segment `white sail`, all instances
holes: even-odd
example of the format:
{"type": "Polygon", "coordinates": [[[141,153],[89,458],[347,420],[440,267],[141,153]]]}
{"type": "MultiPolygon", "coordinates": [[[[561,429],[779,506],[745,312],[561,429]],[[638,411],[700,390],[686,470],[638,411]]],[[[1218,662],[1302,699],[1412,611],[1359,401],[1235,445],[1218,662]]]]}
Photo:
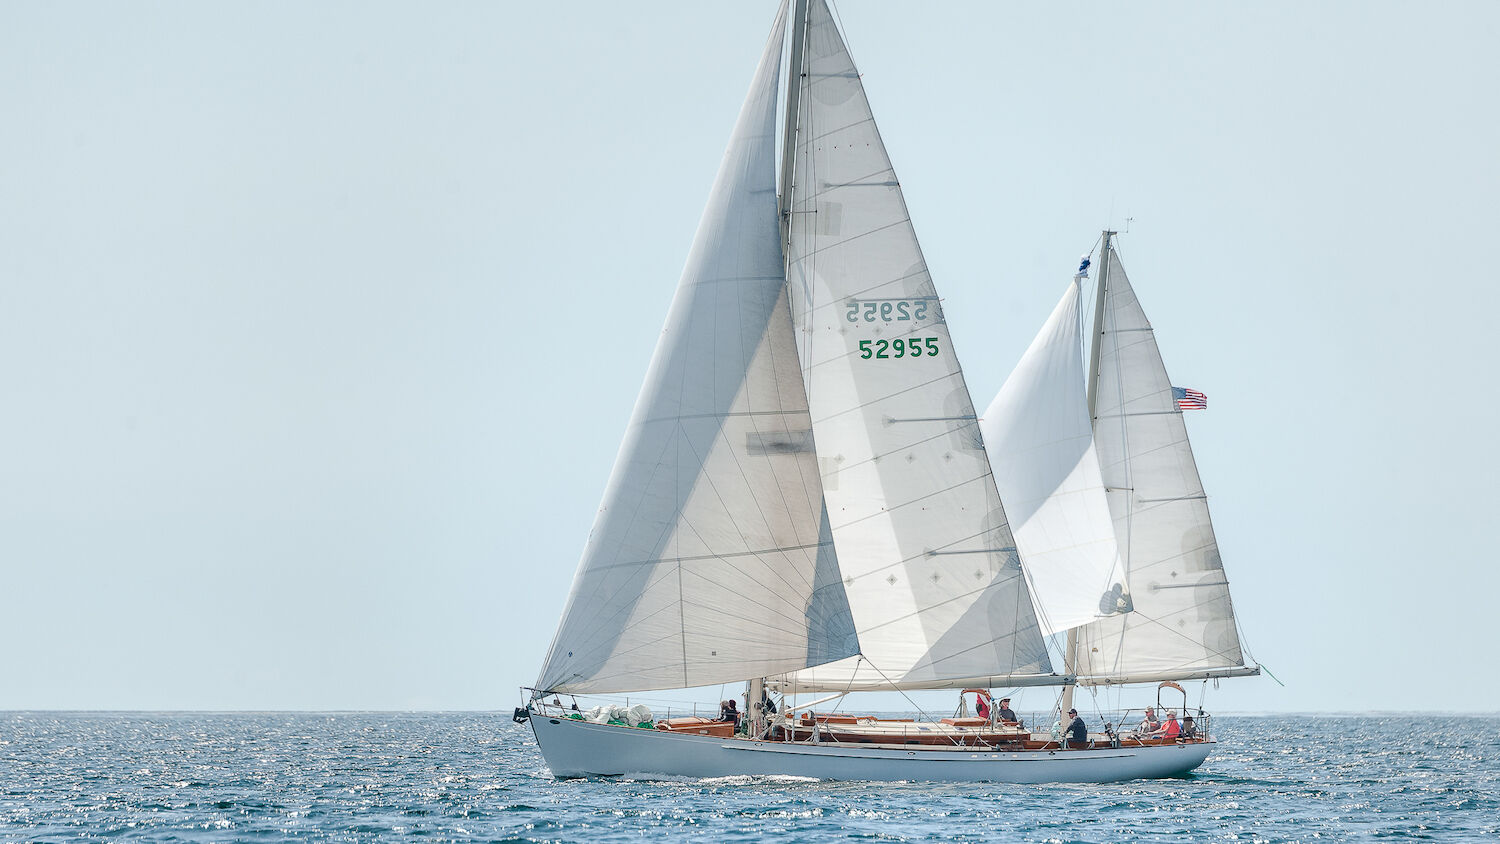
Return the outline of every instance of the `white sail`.
{"type": "Polygon", "coordinates": [[[1197,467],[1153,331],[1113,249],[1107,248],[1101,281],[1105,286],[1097,381],[1095,437],[1117,540],[1126,569],[1134,612],[1079,627],[1077,672],[1082,683],[1125,683],[1226,675],[1222,669],[1241,666],[1243,659],[1228,588],[1197,467]]]}
{"type": "Polygon", "coordinates": [[[856,653],[857,645],[827,526],[809,417],[787,299],[775,187],[775,100],[786,14],[783,4],[726,153],[555,637],[535,687],[547,691],[610,692],[701,686],[794,670],[856,653]]]}
{"type": "Polygon", "coordinates": [[[1086,399],[1079,315],[1079,284],[1075,279],[986,412],[980,423],[1000,494],[1009,515],[1045,632],[1052,634],[1111,615],[1127,605],[1123,573],[1095,447],[1086,399]]]}
{"type": "Polygon", "coordinates": [[[789,225],[788,279],[829,518],[862,656],[799,672],[785,681],[801,690],[895,687],[941,688],[1052,670],[981,439],[978,423],[898,182],[879,135],[857,72],[824,0],[810,3],[794,148],[795,170],[789,225]]]}

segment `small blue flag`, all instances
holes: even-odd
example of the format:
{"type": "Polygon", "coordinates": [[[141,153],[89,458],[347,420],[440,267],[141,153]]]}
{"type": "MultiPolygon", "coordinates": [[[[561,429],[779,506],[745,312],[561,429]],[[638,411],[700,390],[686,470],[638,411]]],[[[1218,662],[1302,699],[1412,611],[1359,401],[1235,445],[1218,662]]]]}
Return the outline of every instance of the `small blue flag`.
{"type": "Polygon", "coordinates": [[[1088,278],[1088,270],[1091,264],[1090,256],[1086,255],[1082,257],[1081,262],[1075,275],[1075,278],[1081,279],[1088,278]]]}

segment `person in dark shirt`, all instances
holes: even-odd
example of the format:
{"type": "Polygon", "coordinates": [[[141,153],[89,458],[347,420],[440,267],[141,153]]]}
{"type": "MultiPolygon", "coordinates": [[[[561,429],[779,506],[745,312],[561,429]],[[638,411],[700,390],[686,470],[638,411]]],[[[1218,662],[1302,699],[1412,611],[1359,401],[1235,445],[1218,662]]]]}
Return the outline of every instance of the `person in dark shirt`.
{"type": "Polygon", "coordinates": [[[1019,722],[1019,719],[1014,711],[1009,706],[1010,702],[1010,698],[1002,698],[999,702],[999,707],[997,715],[999,720],[1007,722],[1019,722]]]}
{"type": "Polygon", "coordinates": [[[738,723],[739,715],[735,699],[732,698],[721,702],[721,711],[719,720],[724,722],[738,723]]]}
{"type": "Polygon", "coordinates": [[[1199,737],[1197,727],[1193,716],[1187,715],[1182,720],[1180,738],[1185,739],[1195,739],[1199,737]]]}
{"type": "Polygon", "coordinates": [[[1070,743],[1074,742],[1086,744],[1087,740],[1087,730],[1085,722],[1078,714],[1077,709],[1071,709],[1067,712],[1071,719],[1064,729],[1067,738],[1070,743]]]}

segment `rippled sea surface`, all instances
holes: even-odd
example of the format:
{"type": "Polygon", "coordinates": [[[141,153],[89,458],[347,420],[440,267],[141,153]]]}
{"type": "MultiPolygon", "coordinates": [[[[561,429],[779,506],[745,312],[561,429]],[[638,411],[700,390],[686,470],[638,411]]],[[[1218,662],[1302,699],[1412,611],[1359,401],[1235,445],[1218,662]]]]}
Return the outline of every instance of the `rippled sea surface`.
{"type": "Polygon", "coordinates": [[[1201,770],[1185,778],[1100,785],[872,784],[745,778],[671,781],[555,780],[547,773],[528,727],[512,724],[508,713],[196,714],[0,713],[0,841],[135,840],[164,841],[638,841],[643,839],[725,841],[1122,841],[1500,840],[1500,716],[1366,716],[1222,717],[1214,724],[1224,743],[1201,770]]]}

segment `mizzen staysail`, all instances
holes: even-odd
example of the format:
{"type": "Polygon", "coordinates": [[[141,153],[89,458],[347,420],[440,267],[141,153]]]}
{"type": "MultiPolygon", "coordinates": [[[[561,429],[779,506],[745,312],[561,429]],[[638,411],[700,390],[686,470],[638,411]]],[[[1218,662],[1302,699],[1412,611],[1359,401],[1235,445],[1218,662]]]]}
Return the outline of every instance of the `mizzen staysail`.
{"type": "Polygon", "coordinates": [[[1053,634],[1106,617],[1130,606],[1085,398],[1079,284],[1075,279],[986,412],[981,425],[1001,495],[1006,505],[1046,633],[1053,634]]]}

